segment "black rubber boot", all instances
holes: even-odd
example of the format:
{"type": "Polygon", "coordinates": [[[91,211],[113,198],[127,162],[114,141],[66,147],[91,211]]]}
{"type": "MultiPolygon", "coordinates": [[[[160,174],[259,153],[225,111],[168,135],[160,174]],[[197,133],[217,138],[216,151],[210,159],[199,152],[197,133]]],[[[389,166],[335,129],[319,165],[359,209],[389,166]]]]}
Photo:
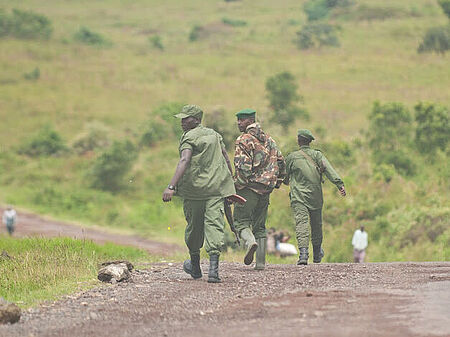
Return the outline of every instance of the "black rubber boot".
{"type": "Polygon", "coordinates": [[[313,262],[316,263],[320,263],[324,255],[324,251],[321,247],[320,245],[314,245],[313,248],[313,262]]]}
{"type": "Polygon", "coordinates": [[[220,278],[219,277],[219,255],[210,255],[210,265],[208,275],[208,283],[220,283],[222,282],[220,278]]]}
{"type": "Polygon", "coordinates": [[[190,255],[191,259],[185,260],[183,266],[183,270],[187,273],[191,275],[194,279],[198,279],[202,277],[202,273],[200,265],[200,256],[198,255],[190,255]]]}
{"type": "Polygon", "coordinates": [[[307,265],[308,261],[309,254],[308,252],[308,248],[300,248],[299,261],[298,259],[297,265],[307,265]]]}

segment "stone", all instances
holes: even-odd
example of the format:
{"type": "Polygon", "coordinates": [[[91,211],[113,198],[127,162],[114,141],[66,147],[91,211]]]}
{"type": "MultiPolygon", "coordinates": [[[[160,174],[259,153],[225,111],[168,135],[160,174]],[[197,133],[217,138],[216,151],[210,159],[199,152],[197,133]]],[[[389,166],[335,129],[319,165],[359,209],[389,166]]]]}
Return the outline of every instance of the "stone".
{"type": "Polygon", "coordinates": [[[10,323],[12,324],[18,322],[21,316],[21,311],[19,307],[15,304],[11,303],[0,297],[0,324],[5,324],[10,323]]]}
{"type": "Polygon", "coordinates": [[[114,261],[107,261],[102,263],[101,266],[105,267],[112,264],[126,264],[127,267],[130,272],[132,271],[134,267],[129,261],[123,260],[116,260],[114,261]]]}
{"type": "Polygon", "coordinates": [[[12,257],[4,250],[3,249],[1,255],[0,253],[0,258],[5,259],[13,259],[13,257],[12,257]]]}
{"type": "Polygon", "coordinates": [[[112,279],[113,280],[117,282],[128,281],[131,277],[131,276],[130,272],[126,263],[120,263],[116,264],[111,264],[107,265],[99,270],[98,275],[98,279],[103,282],[112,282],[112,279]]]}

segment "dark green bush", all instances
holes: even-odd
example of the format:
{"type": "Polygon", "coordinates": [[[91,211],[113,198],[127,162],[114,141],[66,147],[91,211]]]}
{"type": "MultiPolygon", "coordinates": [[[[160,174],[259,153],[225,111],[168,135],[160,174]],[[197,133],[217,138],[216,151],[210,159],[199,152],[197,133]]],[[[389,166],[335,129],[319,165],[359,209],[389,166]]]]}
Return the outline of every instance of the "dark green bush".
{"type": "Polygon", "coordinates": [[[23,75],[25,79],[33,81],[34,80],[38,80],[40,77],[40,71],[39,67],[36,67],[34,70],[28,73],[26,73],[23,75]]]}
{"type": "Polygon", "coordinates": [[[108,136],[109,130],[102,123],[95,122],[86,126],[85,130],[84,130],[78,135],[74,141],[72,146],[75,151],[80,154],[83,154],[96,149],[103,148],[109,146],[109,141],[108,136]]]}
{"type": "Polygon", "coordinates": [[[179,138],[183,132],[181,128],[180,119],[174,117],[174,115],[178,114],[181,110],[184,105],[183,103],[175,102],[171,102],[169,103],[165,103],[160,105],[153,110],[151,114],[151,119],[150,123],[156,118],[162,119],[165,123],[165,130],[166,134],[170,137],[174,137],[179,138]]]}
{"type": "Polygon", "coordinates": [[[415,119],[417,123],[415,139],[417,145],[422,152],[434,153],[436,149],[445,150],[449,142],[450,129],[449,114],[449,110],[447,107],[432,103],[419,102],[415,107],[415,119]]]}
{"type": "Polygon", "coordinates": [[[304,25],[301,30],[297,32],[297,38],[296,43],[299,49],[305,50],[310,48],[317,47],[326,46],[337,47],[340,45],[339,40],[337,36],[337,27],[324,23],[309,23],[304,25]]]}
{"type": "Polygon", "coordinates": [[[228,150],[234,150],[234,145],[235,141],[239,134],[236,122],[235,121],[231,122],[227,117],[227,113],[224,108],[219,107],[214,109],[206,114],[205,120],[204,124],[209,127],[221,134],[225,145],[228,150]]]}
{"type": "Polygon", "coordinates": [[[13,9],[12,14],[8,15],[4,10],[0,10],[0,36],[10,36],[21,39],[49,39],[53,30],[50,20],[46,17],[40,14],[35,13],[31,11],[26,11],[15,9],[13,9]]]}
{"type": "Polygon", "coordinates": [[[368,139],[371,150],[375,153],[382,155],[386,152],[398,150],[410,144],[410,140],[412,135],[412,119],[409,111],[407,107],[400,103],[393,102],[391,103],[381,104],[380,102],[376,101],[373,106],[372,111],[369,116],[369,122],[368,139]]]}
{"type": "Polygon", "coordinates": [[[28,141],[19,148],[19,153],[24,154],[31,156],[48,156],[57,154],[67,150],[67,149],[62,138],[50,125],[46,125],[40,130],[28,141]]]}
{"type": "Polygon", "coordinates": [[[139,144],[142,146],[147,146],[149,147],[153,145],[157,142],[161,140],[166,136],[167,136],[168,132],[167,124],[160,121],[156,121],[152,119],[152,120],[147,123],[145,130],[142,135],[139,144]]]}
{"type": "Polygon", "coordinates": [[[327,18],[331,10],[338,7],[346,7],[350,6],[353,2],[349,0],[308,0],[304,5],[304,11],[307,16],[308,21],[315,21],[327,18]]]}
{"type": "Polygon", "coordinates": [[[303,101],[303,97],[297,94],[298,86],[293,75],[289,72],[282,72],[267,79],[266,84],[267,97],[269,100],[270,108],[274,110],[274,113],[271,119],[273,122],[279,124],[285,129],[297,118],[303,118],[308,119],[310,114],[303,108],[296,106],[296,103],[303,101]]]}
{"type": "Polygon", "coordinates": [[[246,26],[247,24],[247,22],[242,20],[237,19],[223,18],[222,17],[222,22],[227,25],[229,25],[235,27],[239,27],[246,26]]]}
{"type": "Polygon", "coordinates": [[[395,167],[391,164],[387,164],[381,163],[383,164],[376,165],[373,170],[374,176],[376,180],[381,180],[387,183],[388,183],[392,180],[396,173],[395,167]]]}
{"type": "Polygon", "coordinates": [[[92,31],[89,28],[85,27],[81,27],[78,32],[77,31],[74,35],[74,40],[81,43],[89,45],[103,46],[107,46],[111,45],[111,42],[105,38],[100,34],[92,31]]]}
{"type": "Polygon", "coordinates": [[[384,163],[388,165],[392,165],[395,167],[396,171],[403,175],[408,176],[413,176],[416,172],[416,165],[414,161],[414,155],[409,154],[402,150],[398,150],[396,151],[376,154],[376,157],[379,163],[384,163]]]}
{"type": "Polygon", "coordinates": [[[426,33],[424,38],[417,50],[419,53],[430,52],[434,52],[444,54],[450,49],[450,24],[445,26],[435,27],[430,28],[426,33]]]}
{"type": "Polygon", "coordinates": [[[134,162],[137,158],[138,154],[134,145],[129,141],[121,142],[115,141],[112,146],[97,158],[91,170],[90,174],[92,181],[92,187],[108,191],[117,191],[124,187],[126,182],[125,175],[129,172],[132,167],[134,162]]]}
{"type": "Polygon", "coordinates": [[[155,35],[150,37],[149,36],[149,41],[153,47],[157,49],[164,50],[164,47],[160,36],[159,35],[155,35]]]}
{"type": "Polygon", "coordinates": [[[191,31],[189,35],[189,41],[193,42],[198,40],[202,35],[204,33],[204,29],[202,26],[196,25],[191,29],[191,31]]]}
{"type": "Polygon", "coordinates": [[[438,0],[438,2],[444,12],[449,19],[450,17],[450,0],[438,0]]]}
{"type": "Polygon", "coordinates": [[[342,140],[334,140],[329,142],[323,143],[320,145],[320,149],[323,150],[326,156],[330,161],[333,166],[340,168],[347,168],[353,165],[356,161],[354,150],[352,147],[351,143],[346,142],[342,140]]]}

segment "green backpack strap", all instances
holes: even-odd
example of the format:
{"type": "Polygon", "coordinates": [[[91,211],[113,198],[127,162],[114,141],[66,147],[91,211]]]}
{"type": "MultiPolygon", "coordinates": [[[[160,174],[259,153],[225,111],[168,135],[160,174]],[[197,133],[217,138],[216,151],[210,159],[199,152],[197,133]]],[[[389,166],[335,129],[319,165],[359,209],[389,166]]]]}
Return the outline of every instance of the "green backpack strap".
{"type": "Polygon", "coordinates": [[[324,181],[322,177],[322,175],[325,170],[325,168],[322,168],[313,160],[314,159],[305,152],[301,149],[299,149],[299,151],[312,165],[316,168],[317,172],[319,175],[320,180],[323,184],[324,181]]]}

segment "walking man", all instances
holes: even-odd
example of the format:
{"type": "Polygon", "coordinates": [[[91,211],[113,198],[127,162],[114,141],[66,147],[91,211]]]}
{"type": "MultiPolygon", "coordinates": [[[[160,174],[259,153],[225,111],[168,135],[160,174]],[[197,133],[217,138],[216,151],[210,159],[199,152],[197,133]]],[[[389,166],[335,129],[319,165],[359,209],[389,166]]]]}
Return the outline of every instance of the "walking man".
{"type": "Polygon", "coordinates": [[[169,202],[174,194],[183,198],[184,202],[183,208],[187,224],[185,231],[185,241],[189,250],[190,258],[184,262],[183,270],[195,279],[202,278],[200,263],[200,250],[205,240],[205,248],[210,258],[210,266],[208,276],[208,283],[220,283],[219,270],[219,258],[221,249],[224,244],[224,198],[235,193],[231,165],[221,136],[213,130],[200,125],[203,114],[201,108],[195,105],[185,105],[176,117],[181,119],[181,125],[184,132],[180,140],[179,150],[180,158],[175,173],[163,194],[163,202],[169,202]]]}
{"type": "Polygon", "coordinates": [[[259,124],[255,122],[256,111],[252,109],[245,109],[236,113],[238,129],[242,133],[237,139],[235,145],[235,155],[234,159],[235,173],[234,177],[237,193],[248,201],[243,205],[235,205],[234,214],[234,221],[236,229],[247,248],[244,260],[245,265],[251,265],[256,251],[256,270],[263,270],[265,266],[266,236],[266,221],[270,194],[274,188],[279,188],[285,176],[285,161],[274,140],[262,130],[259,124]]]}
{"type": "Polygon", "coordinates": [[[352,240],[354,260],[355,263],[362,263],[364,262],[365,254],[365,249],[367,248],[368,244],[368,235],[363,225],[361,225],[360,228],[355,231],[352,240]]]}
{"type": "Polygon", "coordinates": [[[8,206],[4,212],[2,218],[4,226],[5,225],[9,235],[12,235],[15,229],[15,225],[17,221],[17,214],[15,210],[10,206],[8,206]]]}
{"type": "Polygon", "coordinates": [[[298,265],[306,265],[308,262],[309,252],[308,252],[310,233],[311,228],[311,238],[313,249],[313,263],[320,263],[324,255],[322,247],[322,210],[323,204],[322,177],[323,173],[339,190],[342,196],[346,195],[344,184],[342,180],[324,155],[318,150],[310,149],[310,142],[315,139],[310,131],[306,129],[299,129],[297,138],[299,150],[289,154],[286,159],[287,175],[284,183],[290,185],[290,191],[291,207],[294,214],[296,225],[296,233],[299,251],[299,256],[298,265]]]}

